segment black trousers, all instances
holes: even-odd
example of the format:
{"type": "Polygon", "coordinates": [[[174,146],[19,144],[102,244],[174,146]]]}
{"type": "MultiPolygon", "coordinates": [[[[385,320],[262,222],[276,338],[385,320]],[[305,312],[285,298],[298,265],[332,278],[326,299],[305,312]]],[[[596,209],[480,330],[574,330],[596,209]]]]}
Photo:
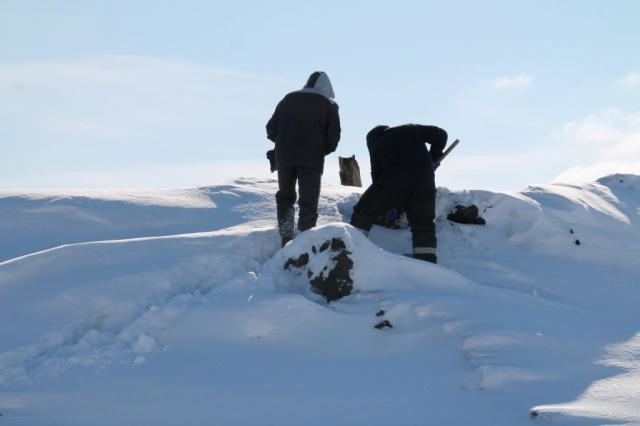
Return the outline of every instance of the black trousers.
{"type": "Polygon", "coordinates": [[[298,201],[299,209],[298,230],[301,232],[316,226],[318,215],[317,211],[320,193],[322,172],[316,169],[303,166],[285,165],[278,165],[278,180],[279,190],[276,194],[278,228],[282,238],[294,238],[294,232],[295,210],[294,205],[297,199],[296,188],[296,181],[299,188],[299,197],[298,201]]]}
{"type": "Polygon", "coordinates": [[[435,261],[435,251],[437,244],[435,228],[435,201],[436,189],[416,188],[398,189],[382,188],[374,183],[365,191],[356,205],[351,219],[350,224],[368,233],[373,225],[375,219],[381,216],[399,204],[403,204],[405,208],[412,235],[412,244],[414,257],[426,260],[435,261]]]}

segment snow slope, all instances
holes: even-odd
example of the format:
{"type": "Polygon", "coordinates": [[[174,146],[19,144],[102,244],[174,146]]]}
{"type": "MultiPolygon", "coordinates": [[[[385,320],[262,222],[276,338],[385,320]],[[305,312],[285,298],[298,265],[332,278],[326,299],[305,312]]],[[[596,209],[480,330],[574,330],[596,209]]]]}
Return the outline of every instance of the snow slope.
{"type": "Polygon", "coordinates": [[[301,234],[282,250],[275,226],[275,180],[238,179],[210,187],[154,191],[0,192],[0,423],[11,425],[173,425],[178,424],[377,425],[390,424],[513,425],[545,420],[563,424],[640,424],[640,318],[636,312],[640,297],[640,176],[615,175],[582,185],[539,185],[508,192],[438,190],[438,266],[401,256],[411,250],[410,231],[373,228],[369,240],[345,223],[362,189],[323,185],[319,227],[301,234]],[[331,265],[330,253],[314,250],[333,238],[342,238],[353,259],[354,294],[330,304],[309,289],[308,275],[331,265]],[[479,206],[487,226],[453,224],[445,219],[456,204],[479,206]],[[285,261],[307,252],[311,259],[306,267],[284,269],[285,261]],[[373,327],[385,318],[394,328],[379,330],[373,327]]]}

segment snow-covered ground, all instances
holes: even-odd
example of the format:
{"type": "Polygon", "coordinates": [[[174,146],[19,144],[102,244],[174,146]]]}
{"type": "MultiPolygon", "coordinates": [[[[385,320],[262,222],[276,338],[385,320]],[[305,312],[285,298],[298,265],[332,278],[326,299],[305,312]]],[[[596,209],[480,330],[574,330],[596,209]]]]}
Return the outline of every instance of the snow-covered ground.
{"type": "Polygon", "coordinates": [[[301,234],[282,250],[275,226],[275,180],[238,179],[210,187],[151,191],[3,191],[0,200],[0,425],[409,425],[512,425],[551,421],[560,424],[640,424],[640,176],[616,175],[581,185],[539,185],[508,192],[438,190],[438,266],[401,256],[411,249],[409,230],[374,227],[369,240],[346,224],[362,189],[323,185],[319,227],[301,234]],[[331,304],[309,289],[309,277],[331,263],[331,252],[316,249],[333,238],[340,238],[351,253],[354,293],[331,304]],[[487,225],[462,225],[448,222],[445,215],[457,205],[477,205],[487,225]],[[285,262],[309,253],[307,266],[284,268],[285,262]],[[380,330],[373,327],[385,318],[394,327],[380,330]]]}

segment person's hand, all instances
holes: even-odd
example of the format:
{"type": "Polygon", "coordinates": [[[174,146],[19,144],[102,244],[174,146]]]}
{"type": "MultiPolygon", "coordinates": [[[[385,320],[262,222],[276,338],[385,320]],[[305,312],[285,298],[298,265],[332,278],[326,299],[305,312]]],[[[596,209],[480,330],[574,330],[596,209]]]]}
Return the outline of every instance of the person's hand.
{"type": "Polygon", "coordinates": [[[439,167],[440,165],[440,163],[433,163],[433,169],[434,173],[439,167]]]}
{"type": "Polygon", "coordinates": [[[385,215],[388,220],[394,220],[398,215],[397,209],[395,208],[390,209],[392,210],[387,211],[385,215]]]}

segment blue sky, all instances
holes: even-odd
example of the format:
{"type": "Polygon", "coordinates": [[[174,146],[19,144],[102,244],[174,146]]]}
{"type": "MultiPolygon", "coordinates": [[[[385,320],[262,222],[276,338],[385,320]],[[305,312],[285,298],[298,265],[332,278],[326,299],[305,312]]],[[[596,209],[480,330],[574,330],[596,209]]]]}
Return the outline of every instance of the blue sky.
{"type": "Polygon", "coordinates": [[[377,124],[397,125],[409,122],[438,125],[462,142],[438,172],[437,185],[455,188],[504,190],[553,181],[584,182],[615,172],[640,174],[640,10],[638,1],[451,1],[447,2],[331,1],[320,2],[280,1],[0,1],[0,188],[176,187],[217,183],[232,177],[271,177],[264,154],[271,146],[263,129],[278,101],[289,91],[300,89],[311,72],[322,69],[331,77],[340,107],[343,135],[337,152],[327,158],[324,182],[338,183],[337,156],[356,155],[364,174],[368,174],[368,157],[364,137],[377,124]]]}

